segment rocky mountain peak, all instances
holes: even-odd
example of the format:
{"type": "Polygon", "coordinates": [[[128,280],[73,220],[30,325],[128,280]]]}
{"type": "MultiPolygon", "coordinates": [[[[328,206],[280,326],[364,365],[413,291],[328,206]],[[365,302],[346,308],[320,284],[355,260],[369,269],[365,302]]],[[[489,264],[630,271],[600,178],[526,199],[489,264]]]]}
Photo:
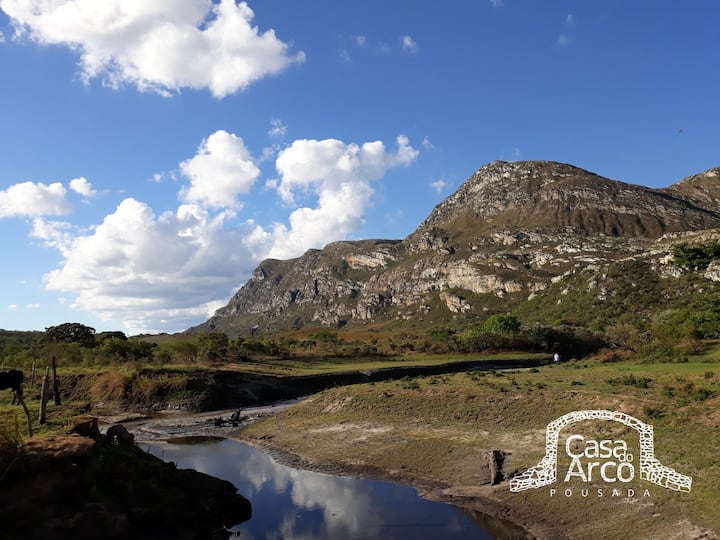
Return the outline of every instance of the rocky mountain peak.
{"type": "Polygon", "coordinates": [[[668,188],[666,190],[674,195],[689,201],[701,207],[710,209],[716,212],[720,212],[720,166],[688,177],[668,188]]]}
{"type": "Polygon", "coordinates": [[[417,230],[421,234],[430,229],[441,229],[452,232],[472,229],[478,232],[489,232],[495,229],[511,227],[522,229],[553,231],[572,229],[577,233],[656,238],[667,232],[713,227],[720,225],[720,214],[676,196],[676,192],[653,189],[608,179],[570,165],[548,161],[529,161],[509,162],[495,161],[482,167],[453,194],[435,208],[417,230]]]}
{"type": "MultiPolygon", "coordinates": [[[[291,261],[265,260],[224,308],[194,331],[221,330],[232,336],[308,326],[340,327],[378,322],[444,324],[457,318],[482,320],[490,311],[515,311],[537,298],[562,313],[562,300],[578,283],[599,309],[612,295],[616,283],[608,283],[616,265],[629,260],[664,273],[673,243],[720,238],[720,167],[690,177],[666,189],[654,189],[608,179],[570,165],[548,161],[494,162],[479,168],[456,192],[436,206],[414,233],[404,240],[371,240],[331,242],[322,250],[314,249],[291,261]]],[[[633,286],[650,279],[645,274],[633,286]]],[[[720,275],[713,270],[707,279],[720,275]]]]}

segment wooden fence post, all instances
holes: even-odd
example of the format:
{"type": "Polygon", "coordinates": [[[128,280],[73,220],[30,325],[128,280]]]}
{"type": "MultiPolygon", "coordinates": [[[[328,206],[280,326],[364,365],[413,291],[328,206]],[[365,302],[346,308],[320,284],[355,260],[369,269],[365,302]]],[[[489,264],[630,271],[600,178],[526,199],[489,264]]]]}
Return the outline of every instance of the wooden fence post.
{"type": "Polygon", "coordinates": [[[46,367],[46,371],[43,379],[41,391],[40,402],[40,409],[39,424],[45,424],[46,420],[46,408],[49,395],[49,388],[50,382],[49,371],[49,367],[46,367]]]}
{"type": "Polygon", "coordinates": [[[32,388],[34,385],[35,374],[36,368],[36,362],[37,361],[33,360],[32,365],[31,375],[30,382],[30,387],[32,388]]]}
{"type": "Polygon", "coordinates": [[[53,394],[56,407],[61,405],[61,401],[58,381],[56,369],[56,358],[54,354],[52,358],[53,380],[53,394]]]}
{"type": "Polygon", "coordinates": [[[33,434],[32,423],[30,413],[25,403],[23,398],[22,393],[17,394],[17,398],[19,402],[22,406],[26,415],[28,432],[28,436],[32,438],[33,434]]]}

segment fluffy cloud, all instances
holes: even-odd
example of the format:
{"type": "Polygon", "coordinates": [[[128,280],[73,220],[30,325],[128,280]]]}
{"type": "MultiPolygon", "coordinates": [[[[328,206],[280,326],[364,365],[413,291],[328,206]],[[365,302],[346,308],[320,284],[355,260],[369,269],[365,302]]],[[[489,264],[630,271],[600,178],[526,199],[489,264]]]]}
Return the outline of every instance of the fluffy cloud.
{"type": "Polygon", "coordinates": [[[196,205],[182,205],[175,211],[156,216],[149,206],[130,197],[121,202],[117,209],[88,234],[68,234],[66,226],[56,226],[43,220],[36,220],[32,235],[60,249],[64,259],[62,266],[44,275],[47,289],[77,293],[73,307],[91,312],[104,320],[121,320],[130,331],[148,331],[175,330],[195,324],[221,306],[240,281],[248,275],[254,264],[247,251],[242,249],[242,237],[251,230],[222,228],[227,214],[211,215],[196,205]]]}
{"type": "Polygon", "coordinates": [[[38,218],[34,220],[32,236],[59,250],[63,258],[61,265],[44,276],[45,288],[76,294],[72,307],[93,313],[101,319],[121,322],[131,332],[182,330],[207,318],[246,280],[256,265],[266,257],[288,258],[300,255],[308,249],[346,238],[363,227],[365,211],[372,202],[372,182],[383,177],[390,168],[408,165],[419,155],[405,136],[398,136],[396,149],[389,151],[380,140],[357,145],[335,140],[298,140],[280,152],[275,163],[279,178],[267,184],[289,208],[288,222],[271,224],[267,228],[251,220],[237,224],[233,209],[238,207],[237,195],[248,193],[259,174],[241,138],[219,130],[203,141],[194,157],[181,163],[180,169],[191,182],[179,193],[185,202],[175,211],[156,215],[149,205],[128,197],[98,225],[82,232],[68,223],[38,218]],[[314,202],[297,208],[296,198],[314,202]]]}
{"type": "Polygon", "coordinates": [[[279,40],[272,29],[260,33],[258,26],[252,26],[254,14],[246,2],[236,4],[234,0],[222,0],[218,3],[207,0],[101,0],[0,0],[0,8],[10,17],[17,37],[26,36],[42,45],[64,45],[79,53],[82,77],[86,81],[100,76],[114,89],[123,84],[135,85],[139,90],[152,90],[167,95],[182,88],[208,88],[218,98],[237,92],[263,77],[278,73],[294,62],[303,62],[305,57],[302,52],[292,55],[287,44],[279,40]]]}
{"type": "Polygon", "coordinates": [[[29,217],[45,215],[60,215],[68,213],[70,208],[65,198],[67,191],[65,187],[59,182],[48,185],[42,183],[25,182],[9,186],[8,190],[0,191],[0,218],[9,217],[29,217]]]}
{"type": "Polygon", "coordinates": [[[192,184],[181,191],[180,196],[184,201],[199,204],[209,208],[239,208],[242,204],[236,199],[240,195],[247,194],[260,173],[242,139],[233,134],[219,130],[203,141],[194,157],[181,163],[180,169],[192,184]]]}
{"type": "Polygon", "coordinates": [[[84,177],[81,177],[70,180],[69,185],[70,189],[84,197],[92,197],[96,195],[97,191],[92,189],[91,183],[84,177]]]}
{"type": "Polygon", "coordinates": [[[269,232],[259,225],[246,242],[257,252],[267,252],[267,257],[284,258],[298,256],[310,247],[321,247],[329,241],[346,238],[363,227],[365,210],[370,205],[373,192],[370,182],[382,178],[390,168],[407,165],[417,157],[418,151],[410,145],[407,137],[401,135],[397,139],[398,148],[395,153],[388,152],[381,141],[367,142],[362,145],[348,144],[336,139],[316,140],[296,140],[292,145],[281,152],[276,161],[276,167],[280,175],[280,182],[275,184],[279,196],[288,204],[294,205],[297,194],[311,194],[317,197],[316,208],[301,207],[294,210],[289,217],[289,228],[284,224],[276,223],[269,232]]]}

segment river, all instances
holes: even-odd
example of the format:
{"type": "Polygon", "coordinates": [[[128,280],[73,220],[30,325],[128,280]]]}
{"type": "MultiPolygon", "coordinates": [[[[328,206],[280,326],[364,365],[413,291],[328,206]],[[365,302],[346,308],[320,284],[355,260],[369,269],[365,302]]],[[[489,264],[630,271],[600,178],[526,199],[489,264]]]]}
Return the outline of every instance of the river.
{"type": "Polygon", "coordinates": [[[510,528],[498,535],[498,523],[488,524],[486,516],[480,516],[486,527],[491,527],[492,533],[482,527],[473,517],[479,518],[454,506],[421,498],[412,487],[396,483],[331,475],[291,468],[277,462],[263,450],[231,439],[214,439],[203,436],[140,443],[140,447],[168,462],[174,462],[180,468],[191,468],[232,482],[241,494],[252,502],[251,520],[231,528],[231,536],[251,540],[276,539],[350,540],[371,539],[397,540],[422,539],[434,540],[441,539],[486,540],[496,538],[525,538],[510,528]]]}

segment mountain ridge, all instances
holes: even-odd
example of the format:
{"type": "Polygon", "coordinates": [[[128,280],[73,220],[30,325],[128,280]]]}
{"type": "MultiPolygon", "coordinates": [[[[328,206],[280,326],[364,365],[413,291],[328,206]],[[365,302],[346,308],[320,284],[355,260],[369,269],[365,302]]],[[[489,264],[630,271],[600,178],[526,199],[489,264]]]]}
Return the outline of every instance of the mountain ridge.
{"type": "Polygon", "coordinates": [[[720,167],[692,175],[667,188],[657,189],[611,180],[570,165],[550,161],[492,162],[480,167],[459,189],[437,205],[411,235],[401,240],[336,241],[287,261],[269,259],[262,262],[229,302],[204,324],[191,328],[191,332],[222,331],[234,336],[312,326],[339,327],[397,321],[413,321],[427,325],[442,324],[461,319],[470,322],[487,317],[487,313],[512,310],[542,294],[551,294],[555,285],[571,274],[595,268],[602,275],[603,268],[625,258],[645,260],[660,272],[670,272],[666,259],[674,243],[712,236],[720,226],[720,167]]]}

